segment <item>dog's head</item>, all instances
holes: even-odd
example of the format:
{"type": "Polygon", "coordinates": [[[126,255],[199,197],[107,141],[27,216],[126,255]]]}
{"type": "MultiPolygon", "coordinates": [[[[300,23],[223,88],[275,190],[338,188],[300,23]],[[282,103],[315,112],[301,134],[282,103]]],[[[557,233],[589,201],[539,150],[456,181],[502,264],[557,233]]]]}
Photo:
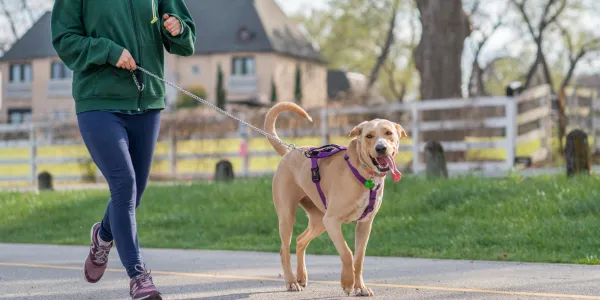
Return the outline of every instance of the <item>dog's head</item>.
{"type": "Polygon", "coordinates": [[[365,121],[354,127],[349,136],[356,139],[358,144],[358,152],[362,162],[373,170],[383,173],[392,171],[395,175],[397,171],[395,165],[394,158],[397,153],[400,139],[408,135],[401,125],[384,119],[375,119],[370,121],[365,121]]]}

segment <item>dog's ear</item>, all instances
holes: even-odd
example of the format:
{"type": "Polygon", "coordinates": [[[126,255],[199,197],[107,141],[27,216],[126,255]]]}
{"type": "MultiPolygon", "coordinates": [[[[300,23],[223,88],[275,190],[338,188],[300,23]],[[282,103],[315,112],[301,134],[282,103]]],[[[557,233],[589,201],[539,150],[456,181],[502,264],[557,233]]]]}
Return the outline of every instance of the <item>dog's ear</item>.
{"type": "Polygon", "coordinates": [[[367,121],[365,121],[361,123],[353,128],[349,135],[349,137],[353,138],[358,136],[362,134],[362,131],[365,124],[367,124],[367,121]]]}
{"type": "Polygon", "coordinates": [[[408,137],[407,133],[406,132],[402,126],[400,124],[394,123],[395,128],[398,133],[398,134],[400,138],[404,137],[408,137]]]}

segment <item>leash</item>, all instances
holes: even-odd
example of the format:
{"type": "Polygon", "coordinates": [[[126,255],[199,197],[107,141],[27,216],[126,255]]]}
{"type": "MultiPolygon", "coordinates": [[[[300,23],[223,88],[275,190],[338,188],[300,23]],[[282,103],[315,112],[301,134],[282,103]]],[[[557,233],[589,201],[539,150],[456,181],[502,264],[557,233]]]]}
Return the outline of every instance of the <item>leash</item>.
{"type": "MultiPolygon", "coordinates": [[[[286,143],[286,142],[268,133],[261,129],[256,127],[233,115],[213,104],[172,83],[162,78],[139,66],[137,66],[137,69],[173,87],[198,101],[203,103],[209,106],[215,110],[247,126],[266,137],[283,145],[287,148],[291,150],[295,150],[299,151],[305,155],[309,152],[303,149],[297,148],[295,144],[286,143]]],[[[144,90],[144,84],[140,84],[133,70],[131,69],[132,77],[137,87],[140,92],[144,90]]]]}

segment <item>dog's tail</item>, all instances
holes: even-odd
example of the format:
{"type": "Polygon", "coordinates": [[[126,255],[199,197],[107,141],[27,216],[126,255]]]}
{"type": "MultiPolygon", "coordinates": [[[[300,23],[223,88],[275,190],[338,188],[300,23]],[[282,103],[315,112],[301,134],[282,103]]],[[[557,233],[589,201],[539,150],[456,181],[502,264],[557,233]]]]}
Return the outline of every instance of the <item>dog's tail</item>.
{"type": "MultiPolygon", "coordinates": [[[[291,111],[295,113],[299,116],[312,122],[312,119],[304,109],[294,103],[290,102],[281,102],[274,105],[268,112],[265,117],[264,130],[271,135],[278,138],[275,128],[275,124],[279,115],[283,112],[287,111],[291,111]]],[[[277,153],[282,156],[286,154],[289,150],[283,145],[271,139],[268,139],[270,143],[277,153]]]]}

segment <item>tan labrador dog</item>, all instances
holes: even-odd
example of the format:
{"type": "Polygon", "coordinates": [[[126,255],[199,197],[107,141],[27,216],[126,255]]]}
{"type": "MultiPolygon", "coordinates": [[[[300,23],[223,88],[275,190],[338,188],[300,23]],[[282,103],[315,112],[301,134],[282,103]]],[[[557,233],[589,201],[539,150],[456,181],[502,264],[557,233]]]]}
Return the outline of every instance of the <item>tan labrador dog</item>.
{"type": "MultiPolygon", "coordinates": [[[[373,296],[373,292],[365,285],[362,275],[364,257],[374,218],[380,207],[384,189],[384,180],[387,173],[392,172],[396,181],[400,179],[401,174],[396,168],[394,160],[401,138],[407,136],[406,132],[399,124],[383,119],[362,122],[352,130],[349,136],[353,138],[347,147],[347,150],[326,158],[319,159],[318,165],[320,170],[322,191],[326,199],[326,207],[313,181],[311,159],[299,151],[291,151],[284,146],[270,139],[271,145],[282,157],[274,175],[272,185],[273,200],[278,217],[281,242],[280,255],[287,291],[300,291],[307,286],[308,277],[305,262],[305,251],[310,241],[327,231],[339,254],[342,262],[341,285],[347,296],[352,292],[356,296],[373,296]],[[308,228],[296,239],[297,275],[294,277],[290,260],[290,246],[298,204],[304,209],[309,219],[308,228]],[[369,202],[371,192],[352,172],[348,162],[366,179],[370,178],[379,188],[376,193],[376,201],[372,211],[361,219],[369,202]],[[342,223],[357,222],[355,237],[355,252],[354,257],[342,234],[342,223]],[[348,161],[344,157],[348,154],[348,161]]],[[[281,102],[272,107],[266,116],[264,127],[269,134],[276,136],[275,124],[279,114],[285,111],[291,111],[312,122],[310,116],[299,106],[290,102],[281,102]]],[[[309,149],[307,146],[299,149],[309,149]]]]}

